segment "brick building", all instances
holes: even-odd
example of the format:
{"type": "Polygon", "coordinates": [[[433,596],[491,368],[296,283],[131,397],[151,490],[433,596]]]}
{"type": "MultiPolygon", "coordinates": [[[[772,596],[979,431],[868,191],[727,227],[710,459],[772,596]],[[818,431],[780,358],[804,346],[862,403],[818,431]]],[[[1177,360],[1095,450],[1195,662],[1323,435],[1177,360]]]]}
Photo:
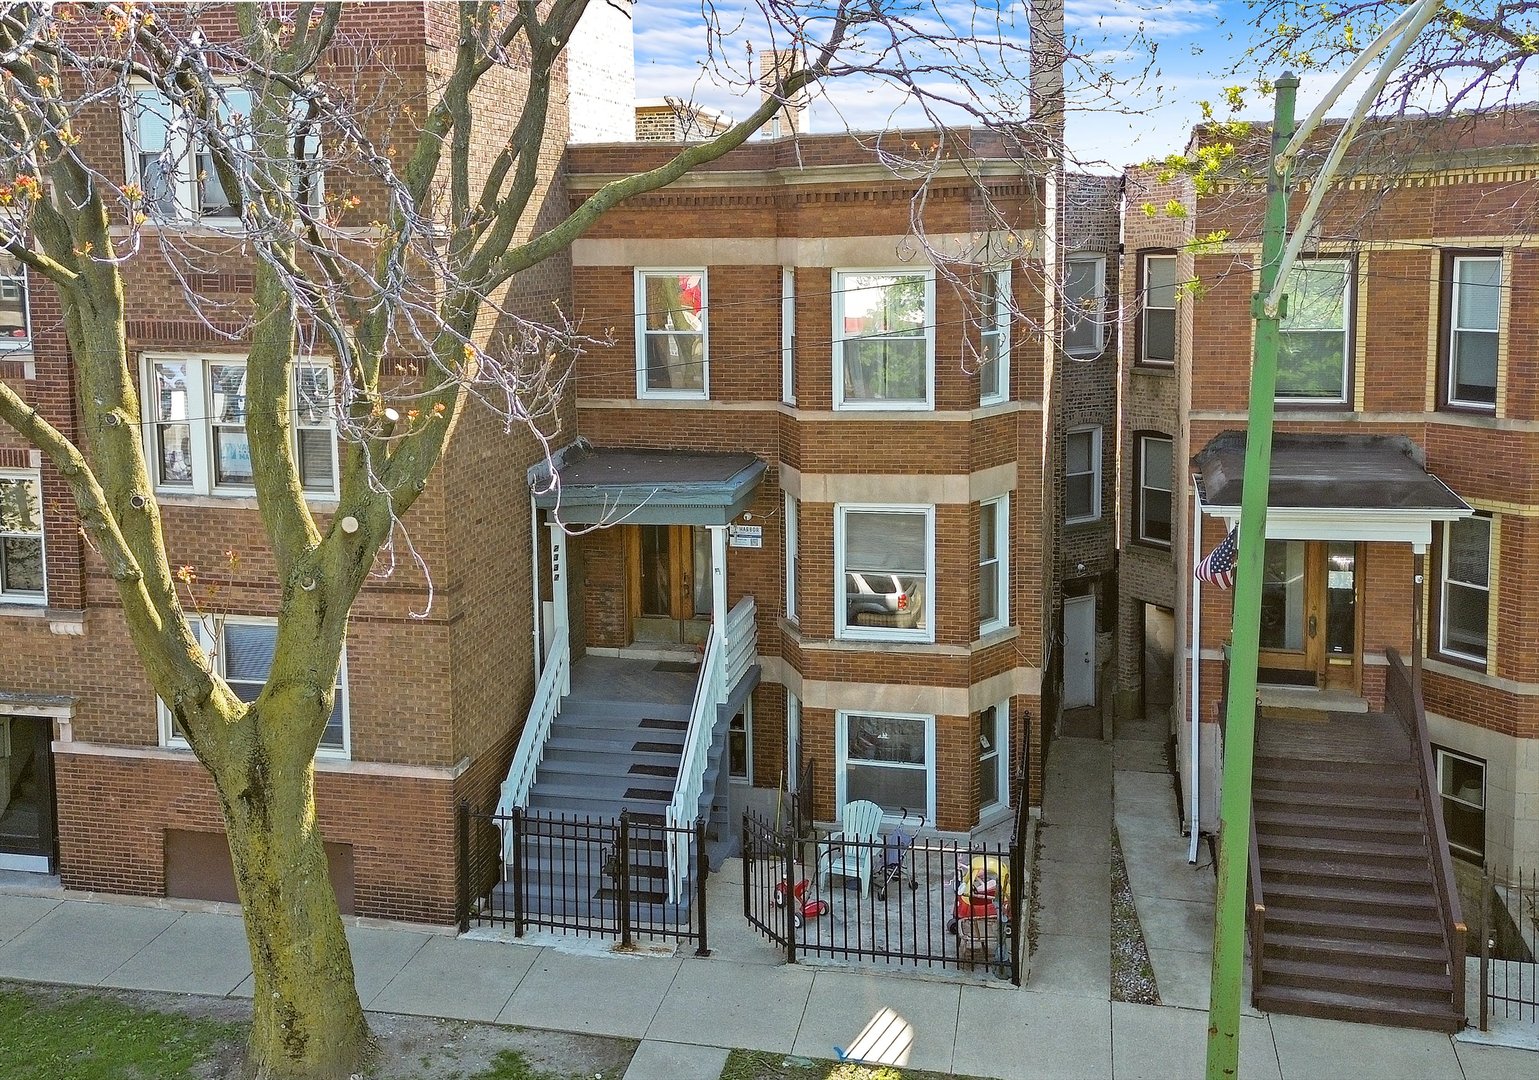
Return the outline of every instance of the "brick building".
{"type": "MultiPolygon", "coordinates": [[[[1531,109],[1371,127],[1360,136],[1286,287],[1263,583],[1255,809],[1266,942],[1253,976],[1262,1008],[1452,1028],[1461,1012],[1462,955],[1439,834],[1456,858],[1500,868],[1538,865],[1539,673],[1533,635],[1536,475],[1534,370],[1539,358],[1529,318],[1539,259],[1533,238],[1539,126],[1531,109]],[[1398,917],[1432,966],[1416,976],[1384,969],[1374,956],[1374,917],[1398,917]],[[1415,796],[1424,753],[1434,798],[1415,796]]],[[[1218,546],[1238,519],[1263,198],[1259,185],[1229,180],[1199,198],[1185,182],[1134,169],[1126,176],[1123,409],[1122,689],[1124,706],[1171,707],[1187,805],[1199,787],[1201,830],[1216,829],[1224,666],[1232,593],[1195,581],[1191,567],[1218,546]],[[1187,208],[1184,217],[1160,211],[1172,199],[1187,208]]]]}

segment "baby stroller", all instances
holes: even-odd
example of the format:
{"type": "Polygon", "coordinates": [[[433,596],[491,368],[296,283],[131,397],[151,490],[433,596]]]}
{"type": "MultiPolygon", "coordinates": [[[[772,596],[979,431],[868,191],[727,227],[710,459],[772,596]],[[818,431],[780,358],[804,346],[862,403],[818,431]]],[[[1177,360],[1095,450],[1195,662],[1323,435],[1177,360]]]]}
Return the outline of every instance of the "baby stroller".
{"type": "Polygon", "coordinates": [[[992,962],[1003,958],[1005,939],[1011,928],[1011,901],[1009,867],[1003,856],[976,854],[958,859],[956,871],[956,896],[954,912],[947,929],[958,937],[958,955],[962,960],[992,962]]]}
{"type": "Polygon", "coordinates": [[[874,884],[875,899],[884,903],[887,899],[889,886],[906,880],[910,890],[918,890],[918,881],[912,867],[912,853],[918,829],[923,827],[924,816],[903,809],[899,823],[892,834],[886,838],[883,850],[883,862],[874,884]]]}

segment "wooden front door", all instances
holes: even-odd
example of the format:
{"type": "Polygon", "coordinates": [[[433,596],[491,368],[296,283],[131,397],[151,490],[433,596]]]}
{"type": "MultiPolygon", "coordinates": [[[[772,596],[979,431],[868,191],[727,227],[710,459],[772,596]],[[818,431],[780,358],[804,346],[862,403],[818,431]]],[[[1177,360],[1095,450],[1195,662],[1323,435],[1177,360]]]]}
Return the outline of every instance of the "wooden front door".
{"type": "Polygon", "coordinates": [[[1359,616],[1361,584],[1361,545],[1352,542],[1273,540],[1266,543],[1263,574],[1260,638],[1263,681],[1280,681],[1331,689],[1358,690],[1360,686],[1361,622],[1359,616]]]}
{"type": "Polygon", "coordinates": [[[707,529],[685,525],[641,525],[628,527],[628,603],[633,641],[692,642],[705,639],[702,624],[708,627],[711,609],[710,543],[707,529]]]}

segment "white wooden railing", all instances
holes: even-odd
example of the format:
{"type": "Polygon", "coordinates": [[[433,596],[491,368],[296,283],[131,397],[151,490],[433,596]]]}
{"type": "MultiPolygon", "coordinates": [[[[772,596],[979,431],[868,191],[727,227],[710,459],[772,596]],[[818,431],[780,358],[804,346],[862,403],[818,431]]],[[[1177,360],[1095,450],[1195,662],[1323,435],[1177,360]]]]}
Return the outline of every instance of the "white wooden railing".
{"type": "Polygon", "coordinates": [[[697,818],[719,710],[756,656],[756,611],[753,596],[744,597],[728,614],[724,628],[713,624],[708,635],[674,793],[666,813],[669,901],[674,904],[682,898],[690,867],[691,827],[697,818]]]}
{"type": "MultiPolygon", "coordinates": [[[[568,631],[562,630],[556,634],[547,654],[545,666],[537,683],[532,701],[508,775],[501,788],[497,811],[498,817],[508,817],[514,809],[526,806],[537,768],[542,759],[552,724],[559,711],[562,698],[570,692],[570,653],[568,631]]],[[[511,861],[511,830],[505,830],[504,864],[511,861]]]]}

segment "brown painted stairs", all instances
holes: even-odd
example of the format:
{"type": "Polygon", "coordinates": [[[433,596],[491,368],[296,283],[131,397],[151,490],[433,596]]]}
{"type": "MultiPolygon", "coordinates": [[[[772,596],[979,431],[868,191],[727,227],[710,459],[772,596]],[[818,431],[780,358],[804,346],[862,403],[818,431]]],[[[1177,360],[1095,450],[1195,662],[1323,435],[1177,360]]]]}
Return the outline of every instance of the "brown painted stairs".
{"type": "Polygon", "coordinates": [[[1265,915],[1260,979],[1253,998],[1258,1008],[1292,1014],[1451,1032],[1463,1027],[1463,1003],[1453,1001],[1454,983],[1433,874],[1432,852],[1410,740],[1392,715],[1329,713],[1322,719],[1291,719],[1279,712],[1258,723],[1253,805],[1265,915]]]}

